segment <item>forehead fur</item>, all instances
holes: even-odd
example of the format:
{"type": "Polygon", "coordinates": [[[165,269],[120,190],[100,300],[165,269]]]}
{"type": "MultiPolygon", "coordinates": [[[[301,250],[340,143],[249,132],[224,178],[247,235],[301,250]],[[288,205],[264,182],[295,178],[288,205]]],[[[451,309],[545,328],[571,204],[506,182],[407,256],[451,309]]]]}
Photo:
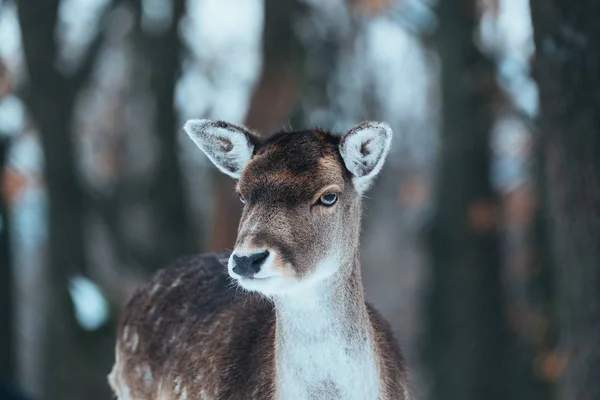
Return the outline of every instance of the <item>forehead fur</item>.
{"type": "Polygon", "coordinates": [[[269,201],[281,200],[287,203],[292,203],[296,201],[303,201],[314,196],[315,192],[327,185],[337,184],[343,187],[349,177],[349,173],[344,166],[339,150],[339,137],[325,131],[317,130],[308,130],[304,131],[278,133],[267,139],[256,147],[255,154],[242,173],[238,186],[239,191],[250,201],[258,201],[265,196],[269,197],[269,201]]]}

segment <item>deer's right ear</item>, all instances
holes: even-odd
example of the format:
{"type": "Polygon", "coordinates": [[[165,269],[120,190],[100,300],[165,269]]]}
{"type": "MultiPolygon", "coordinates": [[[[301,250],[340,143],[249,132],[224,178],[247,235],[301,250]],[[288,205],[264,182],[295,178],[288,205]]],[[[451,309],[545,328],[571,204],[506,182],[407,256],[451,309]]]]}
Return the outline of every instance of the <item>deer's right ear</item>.
{"type": "Polygon", "coordinates": [[[365,122],[352,129],[342,136],[340,144],[340,152],[346,166],[353,176],[353,182],[356,189],[361,194],[365,192],[381,169],[389,150],[392,137],[392,131],[389,125],[385,123],[373,122],[365,122]]]}
{"type": "Polygon", "coordinates": [[[242,170],[251,158],[253,154],[255,139],[254,135],[244,128],[222,121],[200,120],[188,120],[184,126],[186,132],[194,142],[222,172],[236,179],[240,177],[242,170]]]}

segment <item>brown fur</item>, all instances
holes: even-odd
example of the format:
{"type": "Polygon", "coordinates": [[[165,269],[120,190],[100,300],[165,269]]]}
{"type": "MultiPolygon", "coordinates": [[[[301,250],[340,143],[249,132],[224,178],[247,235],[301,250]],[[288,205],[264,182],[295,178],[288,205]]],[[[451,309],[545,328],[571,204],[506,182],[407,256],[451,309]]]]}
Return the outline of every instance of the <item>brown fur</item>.
{"type": "MultiPolygon", "coordinates": [[[[153,280],[135,294],[125,309],[117,336],[117,361],[108,379],[121,400],[138,399],[217,399],[221,400],[272,399],[276,397],[276,338],[279,333],[273,303],[261,295],[239,290],[226,273],[228,253],[195,256],[183,259],[157,274],[153,280]]],[[[351,174],[345,167],[339,151],[340,138],[325,131],[312,130],[289,133],[280,133],[262,142],[253,137],[254,155],[242,172],[237,188],[245,203],[236,245],[275,251],[275,268],[287,275],[300,278],[309,275],[333,244],[339,244],[345,266],[336,273],[334,286],[339,287],[338,308],[372,335],[381,381],[381,399],[406,399],[407,371],[399,348],[386,321],[364,300],[358,257],[361,198],[353,187],[351,174]],[[315,206],[314,201],[328,187],[339,187],[339,201],[334,207],[315,206]]],[[[320,389],[332,394],[331,382],[324,380],[320,389]]]]}
{"type": "Polygon", "coordinates": [[[322,254],[326,251],[322,242],[323,231],[338,230],[331,224],[343,222],[338,220],[324,221],[319,217],[319,213],[331,212],[324,207],[309,207],[316,192],[329,185],[336,184],[349,192],[340,202],[348,201],[344,206],[349,209],[356,205],[351,204],[352,192],[351,177],[343,165],[338,149],[339,137],[322,131],[303,131],[291,133],[279,133],[256,147],[254,156],[243,172],[237,187],[239,194],[245,199],[246,205],[241,219],[237,242],[238,246],[243,242],[256,248],[273,247],[282,258],[281,263],[291,265],[297,277],[306,274],[317,261],[315,257],[322,254]],[[256,232],[248,232],[244,227],[249,216],[261,226],[256,232]],[[248,235],[253,236],[248,244],[248,235]]]}
{"type": "MultiPolygon", "coordinates": [[[[120,380],[131,389],[131,399],[163,400],[180,399],[184,389],[189,400],[206,398],[223,400],[272,399],[274,394],[274,358],[275,316],[273,304],[258,294],[240,292],[234,287],[223,266],[228,257],[228,252],[193,256],[179,260],[156,275],[152,281],[138,290],[127,305],[119,327],[117,352],[119,360],[110,376],[111,385],[120,398],[125,398],[120,391],[120,380]],[[148,384],[148,370],[152,379],[148,384]]],[[[407,380],[407,372],[400,349],[395,340],[390,326],[371,305],[367,303],[370,321],[373,326],[379,353],[387,355],[380,360],[385,393],[402,393],[407,380]]]]}
{"type": "Polygon", "coordinates": [[[118,331],[117,363],[111,375],[111,384],[121,399],[128,399],[121,391],[124,385],[129,386],[131,399],[180,399],[184,389],[188,399],[269,399],[273,392],[273,351],[264,345],[274,341],[274,317],[272,305],[264,298],[236,291],[223,266],[229,254],[207,254],[183,259],[160,272],[149,284],[138,290],[126,307],[118,331]],[[248,393],[247,397],[240,397],[240,393],[248,393]],[[168,394],[162,397],[161,392],[168,394]]]}

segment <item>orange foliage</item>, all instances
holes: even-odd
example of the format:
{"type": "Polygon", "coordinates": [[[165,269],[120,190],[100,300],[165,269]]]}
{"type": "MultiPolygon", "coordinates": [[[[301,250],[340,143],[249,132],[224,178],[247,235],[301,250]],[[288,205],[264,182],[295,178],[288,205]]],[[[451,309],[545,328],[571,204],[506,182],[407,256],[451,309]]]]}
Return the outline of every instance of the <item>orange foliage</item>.
{"type": "Polygon", "coordinates": [[[567,365],[567,359],[565,355],[560,353],[558,350],[550,350],[538,354],[534,360],[534,371],[543,379],[550,382],[554,382],[557,381],[567,365]]]}
{"type": "Polygon", "coordinates": [[[16,199],[18,195],[27,183],[26,177],[18,171],[12,168],[7,168],[3,171],[2,178],[2,185],[1,189],[2,195],[10,205],[16,199]]]}
{"type": "Polygon", "coordinates": [[[390,8],[393,4],[393,0],[352,0],[352,6],[361,12],[372,15],[381,13],[390,8]]]}
{"type": "Polygon", "coordinates": [[[480,233],[488,232],[495,228],[499,221],[499,207],[496,202],[488,200],[479,200],[470,205],[467,212],[468,224],[475,232],[480,233]]]}

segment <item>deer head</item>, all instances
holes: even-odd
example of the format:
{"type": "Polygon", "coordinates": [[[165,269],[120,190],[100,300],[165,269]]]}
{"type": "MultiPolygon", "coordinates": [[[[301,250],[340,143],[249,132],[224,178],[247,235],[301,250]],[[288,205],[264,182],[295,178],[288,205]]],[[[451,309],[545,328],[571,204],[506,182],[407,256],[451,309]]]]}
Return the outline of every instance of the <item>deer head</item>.
{"type": "Polygon", "coordinates": [[[352,263],[358,247],[361,212],[361,195],[365,192],[381,169],[389,149],[392,135],[390,127],[386,123],[366,122],[339,136],[320,130],[310,130],[277,134],[264,140],[245,128],[220,121],[190,120],[183,127],[190,137],[220,170],[238,180],[236,190],[244,206],[234,250],[228,262],[228,272],[243,288],[269,295],[282,295],[299,292],[338,273],[350,273],[342,267],[352,263]]]}

